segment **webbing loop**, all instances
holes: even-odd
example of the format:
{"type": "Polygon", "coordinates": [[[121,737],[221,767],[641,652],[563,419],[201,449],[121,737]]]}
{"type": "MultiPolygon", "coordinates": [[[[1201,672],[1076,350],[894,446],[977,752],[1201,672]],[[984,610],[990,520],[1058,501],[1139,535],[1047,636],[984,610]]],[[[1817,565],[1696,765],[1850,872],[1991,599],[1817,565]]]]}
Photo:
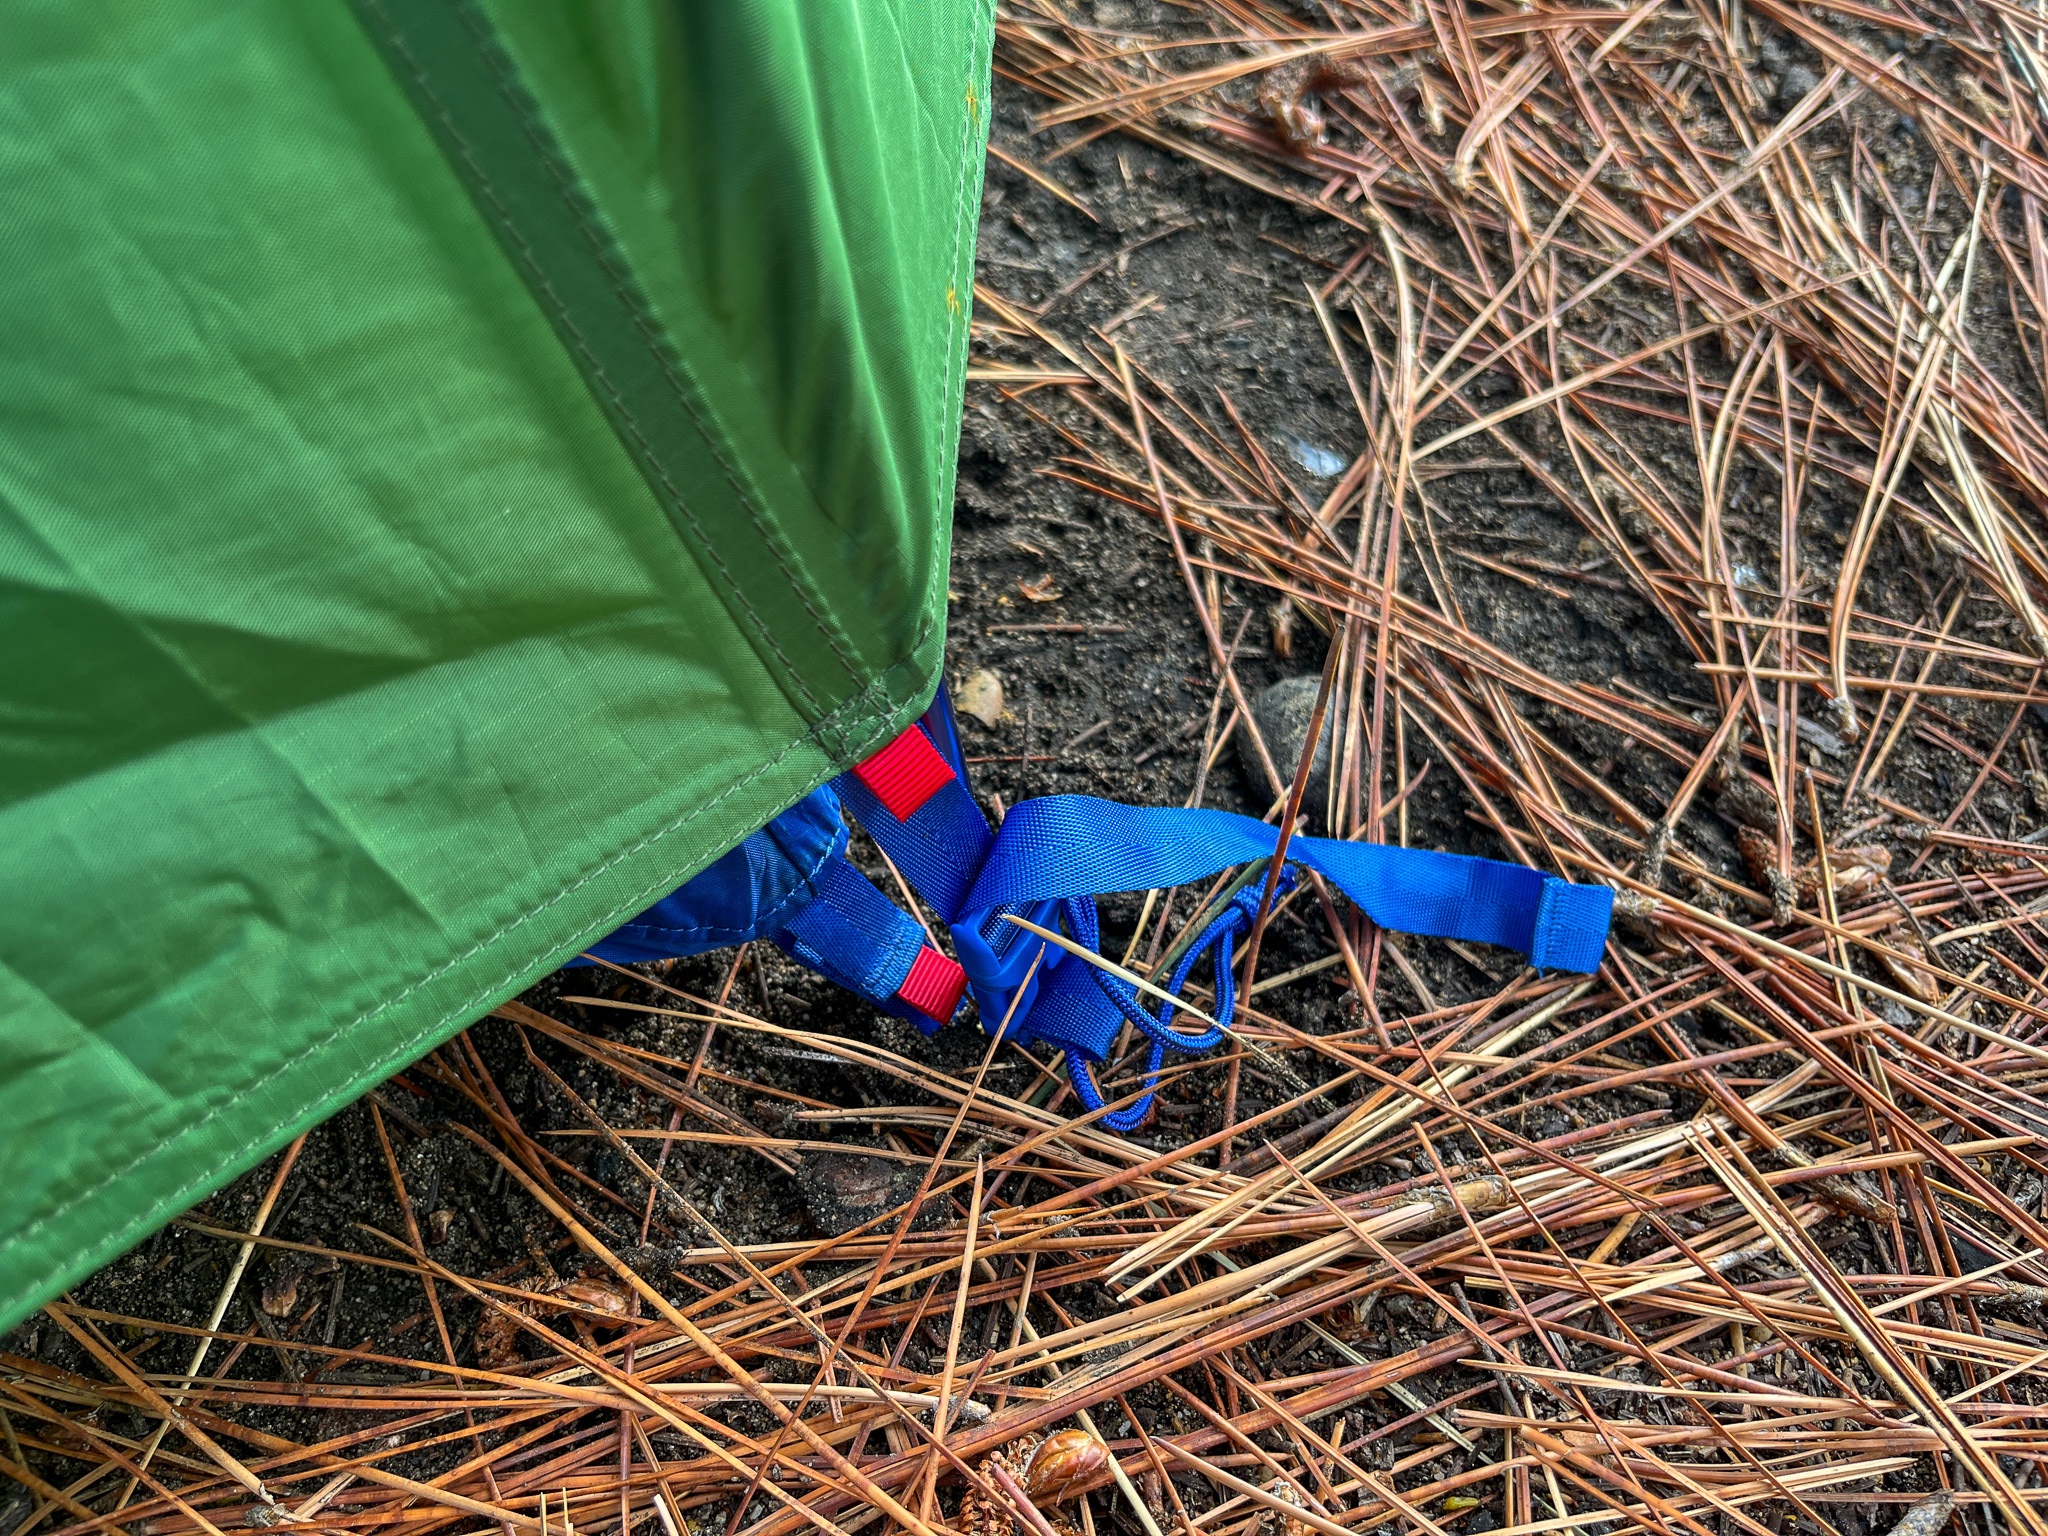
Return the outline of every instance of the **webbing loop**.
{"type": "MultiPolygon", "coordinates": [[[[1163,990],[1178,997],[1198,961],[1208,957],[1214,979],[1214,1024],[1197,1033],[1173,1029],[1174,1004],[1151,1013],[1131,983],[1005,920],[1017,916],[1041,928],[1058,927],[1083,950],[1100,953],[1097,895],[1185,885],[1274,854],[1278,832],[1264,822],[1226,812],[1131,807],[1075,794],[1020,802],[992,833],[968,790],[944,691],[924,720],[838,781],[849,809],[945,922],[986,1028],[1025,1044],[1042,1041],[1064,1050],[1075,1091],[1092,1111],[1103,1105],[1093,1074],[1127,1023],[1149,1042],[1145,1093],[1102,1123],[1129,1130],[1148,1113],[1165,1052],[1199,1053],[1220,1044],[1237,1005],[1232,949],[1253,923],[1260,892],[1247,887],[1216,916],[1175,967],[1163,990]]],[[[1298,835],[1291,840],[1282,879],[1291,889],[1297,865],[1325,876],[1383,928],[1518,948],[1539,968],[1593,971],[1603,955],[1614,893],[1606,886],[1576,885],[1530,868],[1481,858],[1298,835]]]]}
{"type": "MultiPolygon", "coordinates": [[[[1062,1050],[1076,1095],[1091,1113],[1105,1106],[1095,1074],[1127,1027],[1147,1042],[1143,1092],[1101,1120],[1113,1132],[1133,1130],[1149,1116],[1166,1053],[1199,1054],[1222,1044],[1238,1005],[1235,951],[1255,921],[1264,882],[1248,883],[1216,911],[1167,976],[1156,1011],[1132,982],[1007,920],[1013,917],[1065,936],[1087,954],[1100,955],[1099,895],[1188,885],[1273,856],[1279,834],[1264,822],[1226,812],[1132,807],[1074,794],[1022,801],[992,830],[972,796],[944,689],[928,713],[889,744],[804,800],[588,952],[620,964],[698,952],[758,937],[929,1035],[951,1020],[971,989],[985,1030],[1062,1050]],[[954,957],[931,947],[920,924],[880,891],[847,857],[847,811],[863,825],[909,885],[946,923],[954,957]],[[1198,1030],[1177,1027],[1178,997],[1204,962],[1211,976],[1212,1020],[1198,1030]]],[[[1614,892],[1497,860],[1295,835],[1278,882],[1279,895],[1293,888],[1300,868],[1321,874],[1383,928],[1517,948],[1538,968],[1595,971],[1604,951],[1614,892]]]]}
{"type": "MultiPolygon", "coordinates": [[[[967,979],[957,961],[928,945],[921,925],[881,892],[847,857],[848,831],[838,799],[830,787],[821,787],[668,896],[589,948],[585,955],[624,965],[692,954],[758,939],[769,940],[801,963],[875,1005],[932,1033],[956,1013],[967,979]]],[[[580,955],[570,965],[591,963],[580,955]]]]}

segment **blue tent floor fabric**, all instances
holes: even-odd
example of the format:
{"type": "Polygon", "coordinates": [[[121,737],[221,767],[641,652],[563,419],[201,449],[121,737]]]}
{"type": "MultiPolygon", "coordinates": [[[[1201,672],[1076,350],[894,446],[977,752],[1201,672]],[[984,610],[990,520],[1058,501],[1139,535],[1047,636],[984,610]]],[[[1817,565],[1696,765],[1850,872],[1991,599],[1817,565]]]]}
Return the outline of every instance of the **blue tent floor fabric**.
{"type": "Polygon", "coordinates": [[[956,964],[927,946],[918,923],[882,893],[846,857],[848,830],[832,788],[820,787],[677,890],[590,948],[587,955],[621,965],[661,960],[766,938],[807,966],[881,1009],[931,1027],[954,1011],[965,981],[956,964]]]}
{"type": "MultiPolygon", "coordinates": [[[[891,743],[793,807],[685,885],[593,947],[590,955],[621,964],[692,954],[759,938],[929,1035],[953,1020],[971,990],[985,1030],[1063,1050],[1078,1098],[1091,1114],[1106,1108],[1093,1074],[1128,1023],[1148,1040],[1145,1091],[1101,1119],[1110,1130],[1129,1131],[1145,1122],[1166,1053],[1199,1054],[1222,1043],[1236,1008],[1235,947],[1254,922],[1263,882],[1251,883],[1217,910],[1161,988],[1176,999],[1201,960],[1211,966],[1215,1022],[1198,1031],[1175,1027],[1173,1002],[1150,1010],[1131,981],[1011,922],[1060,931],[1082,950],[1099,955],[1098,895],[1185,885],[1273,856],[1279,833],[1267,823],[1224,811],[1132,807],[1077,794],[1022,801],[992,831],[971,794],[944,688],[929,711],[891,743]],[[849,810],[946,925],[957,959],[931,947],[920,924],[874,886],[847,858],[849,810]]],[[[1384,929],[1519,949],[1538,968],[1592,973],[1602,961],[1614,900],[1611,887],[1571,883],[1534,869],[1483,858],[1297,835],[1289,843],[1282,887],[1292,887],[1297,867],[1323,875],[1384,929]]]]}

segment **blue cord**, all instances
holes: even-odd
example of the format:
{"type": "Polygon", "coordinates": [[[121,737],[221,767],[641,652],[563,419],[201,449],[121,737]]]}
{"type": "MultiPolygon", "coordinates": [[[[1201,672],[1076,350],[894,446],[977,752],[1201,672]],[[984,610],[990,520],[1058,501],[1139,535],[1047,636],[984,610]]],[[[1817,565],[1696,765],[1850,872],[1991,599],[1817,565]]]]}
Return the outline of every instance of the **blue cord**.
{"type": "MultiPolygon", "coordinates": [[[[1106,996],[1149,1041],[1145,1094],[1129,1106],[1102,1117],[1103,1127],[1119,1134],[1138,1128],[1150,1114],[1156,1095],[1157,1077],[1168,1049],[1194,1055],[1212,1049],[1224,1039],[1235,1010],[1234,939],[1250,930],[1263,892],[1260,886],[1247,886],[1223,909],[1182,957],[1164,989],[1177,997],[1200,958],[1210,955],[1217,1024],[1198,1034],[1183,1033],[1170,1027],[1176,1004],[1164,1000],[1156,1017],[1143,1007],[1136,987],[1100,967],[1090,966],[1091,974],[1106,996]]],[[[1072,937],[1099,952],[1099,931],[1093,899],[1075,898],[1061,903],[1072,937]]],[[[1090,1113],[1099,1111],[1105,1102],[1093,1077],[1092,1065],[1070,1049],[1066,1054],[1069,1077],[1078,1098],[1090,1113]]],[[[1284,869],[1275,896],[1291,891],[1297,878],[1291,867],[1284,869]]]]}

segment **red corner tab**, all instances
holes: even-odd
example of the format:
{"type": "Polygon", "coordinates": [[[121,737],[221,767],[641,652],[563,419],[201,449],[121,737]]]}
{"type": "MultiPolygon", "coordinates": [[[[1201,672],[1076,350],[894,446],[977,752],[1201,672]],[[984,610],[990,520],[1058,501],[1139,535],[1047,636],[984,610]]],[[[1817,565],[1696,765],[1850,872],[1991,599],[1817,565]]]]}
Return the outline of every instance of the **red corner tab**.
{"type": "Polygon", "coordinates": [[[950,1021],[966,986],[966,974],[959,964],[939,951],[927,946],[920,949],[906,978],[897,991],[897,997],[942,1024],[950,1021]]]}
{"type": "Polygon", "coordinates": [[[899,821],[907,820],[954,777],[953,769],[915,723],[884,748],[853,767],[853,773],[873,793],[887,811],[899,821]]]}

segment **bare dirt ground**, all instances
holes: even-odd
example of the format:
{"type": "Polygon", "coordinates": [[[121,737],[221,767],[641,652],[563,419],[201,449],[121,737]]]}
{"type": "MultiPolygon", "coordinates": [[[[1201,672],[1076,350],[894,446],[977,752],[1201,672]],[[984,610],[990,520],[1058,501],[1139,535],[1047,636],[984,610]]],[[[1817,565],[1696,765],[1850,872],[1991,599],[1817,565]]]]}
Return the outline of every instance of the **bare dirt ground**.
{"type": "MultiPolygon", "coordinates": [[[[1100,1242],[1119,1253],[1187,1213],[1144,1162],[1286,1105],[1255,1137],[1298,1156],[1378,1100],[1346,1051],[1433,1048],[1481,1062],[1492,1014],[1547,1000],[1508,952],[1346,928],[1373,966],[1369,999],[1335,963],[1259,997],[1268,1039],[1326,1042],[1243,1063],[1234,1101],[1220,1060],[1175,1075],[1125,1153],[1087,1143],[978,1183],[1037,1121],[1076,1108],[1052,1063],[1008,1049],[987,1068],[1009,1116],[945,1128],[986,1047],[971,1028],[923,1040],[762,947],[678,961],[655,977],[565,971],[425,1061],[311,1133],[281,1186],[275,1158],[96,1276],[74,1296],[137,1371],[175,1380],[269,1191],[282,1189],[201,1375],[294,1389],[219,1395],[210,1410],[296,1446],[330,1442],[418,1482],[489,1460],[507,1510],[559,1483],[586,1531],[685,1517],[697,1533],[782,1518],[769,1498],[716,1484],[703,1446],[653,1418],[612,1471],[619,1407],[562,1413],[528,1452],[509,1421],[472,1441],[403,1396],[441,1364],[537,1378],[573,1357],[422,1267],[553,1296],[590,1284],[580,1340],[634,1370],[615,1314],[641,1305],[485,1142],[514,1143],[610,1251],[680,1304],[767,1305],[768,1289],[731,1253],[817,1243],[911,1202],[928,1163],[953,1181],[903,1233],[936,1274],[915,1311],[873,1322],[871,1364],[904,1390],[947,1392],[1036,1332],[1072,1338],[1097,1428],[1142,1487],[1099,1489],[1064,1517],[1117,1527],[1306,1532],[1276,1497],[1345,1528],[1834,1531],[1863,1536],[1935,1489],[1959,1488],[1965,1532],[2026,1528],[2041,1470],[2040,1146],[2038,866],[2023,841],[2048,809],[2025,619],[1984,549],[1946,527],[1930,458],[1871,539],[1856,597],[1855,673],[1910,681],[1943,645],[1940,680],[1867,772],[1899,709],[1856,738],[1814,683],[1844,559],[1868,529],[1872,400],[1791,324],[1788,360],[1735,331],[1616,379],[1600,430],[1537,410],[1416,471],[1416,519],[1394,563],[1401,593],[1457,618],[1459,655],[1506,657],[1556,686],[1499,685],[1418,640],[1387,784],[1407,844],[1643,877],[1610,973],[1516,1048],[1573,1054],[1512,1081],[1475,1122],[1439,1114],[1335,1158],[1317,1196],[1358,1218],[1437,1178],[1469,1191],[1533,1142],[1596,1148],[1717,1117],[1798,1207],[1744,1204],[1721,1151],[1668,1141],[1642,1213],[1593,1198],[1511,1233],[1523,1270],[1417,1224],[1331,1264],[1354,1283],[1238,1338],[1222,1313],[1175,1313],[1193,1352],[1145,1376],[1087,1330],[1134,1307],[1087,1250],[1033,1252],[1031,1266],[1078,1265],[1052,1305],[1013,1256],[950,1312],[970,1200],[1031,1212],[1116,1167],[1149,1226],[1100,1242]],[[1773,657],[1759,621],[1718,673],[1703,658],[1736,596],[1809,626],[1773,657]],[[578,1107],[619,1129],[687,1125],[707,1138],[662,1147],[667,1196],[578,1107]],[[1884,879],[1814,890],[1815,811],[1828,846],[1881,850],[1884,879]],[[1838,1063],[1805,1035],[1850,1019],[1911,1037],[1838,1063]],[[782,1034],[603,1006],[674,1007],[678,995],[726,1001],[782,1034]],[[1949,1298],[1904,1304],[1923,1331],[1861,1344],[1874,1308],[1933,1285],[1949,1298]],[[1626,1297],[1627,1271],[1668,1275],[1705,1252],[1667,1313],[1626,1297]],[[1778,953],[1722,942],[1714,919],[1835,967],[1784,980],[1778,953]],[[1738,395],[1764,422],[1719,461],[1701,451],[1738,395]],[[1585,1291],[1601,1300],[1510,1338],[1524,1308],[1585,1291]],[[1630,495],[1584,462],[1588,445],[1633,468],[1630,495]],[[1944,1056],[1976,1076],[1947,1100],[1927,1082],[1944,1056]],[[1843,948],[1858,912],[1877,935],[1896,961],[1843,948]],[[1777,463],[1807,433],[1791,513],[1777,463]],[[1750,706],[1726,778],[1720,724],[1750,706]],[[1746,1448],[1688,1461],[1687,1436],[1746,1448]],[[1926,1134],[1881,1124],[1880,1092],[1926,1134]],[[1712,1428],[1687,1392],[1724,1393],[1712,1428]],[[1644,874],[1659,825],[1675,852],[1644,874]]],[[[1233,714],[1195,608],[1209,606],[1245,693],[1322,670],[1332,632],[1384,597],[1272,552],[1314,546],[1313,512],[1383,445],[1402,293],[1373,224],[1277,133],[1296,101],[1247,76],[1136,133],[1038,121],[1076,87],[1024,83],[1059,48],[1178,38],[1274,12],[1097,0],[1058,38],[1026,7],[1004,46],[980,239],[977,366],[961,441],[947,676],[1000,680],[1001,715],[962,724],[978,792],[992,807],[1054,792],[1265,813],[1272,792],[1219,731],[1233,714]],[[1120,348],[1147,394],[1258,489],[1248,501],[1174,457],[1191,565],[1174,559],[1109,371],[1120,348]]],[[[1900,272],[1952,250],[1974,219],[1950,142],[1873,90],[1804,135],[1817,196],[1877,165],[1897,195],[1874,226],[1900,272]]],[[[0,1532],[81,1530],[121,1492],[105,1447],[147,1445],[158,1419],[120,1396],[81,1399],[82,1431],[16,1417],[23,1464],[86,1506],[0,1490],[0,1532]]],[[[1649,262],[1572,316],[1539,375],[1507,351],[1463,390],[1475,416],[1679,332],[1678,279],[1649,262]]],[[[1410,166],[1374,182],[1400,216],[1425,355],[1459,333],[1476,302],[1446,274],[1501,232],[1410,166]]],[[[2039,424],[2038,318],[1987,253],[1962,304],[1975,367],[2039,424]]],[[[1753,23],[1740,132],[1763,137],[1823,82],[1832,58],[1788,27],[1753,23]]],[[[1208,1285],[1346,1229],[1310,1199],[1291,1197],[1185,1278],[1208,1285]]],[[[1363,85],[1322,79],[1328,155],[1426,134],[1425,78],[1381,78],[1406,127],[1377,137],[1363,85]]],[[[17,1380],[106,1374],[52,1319],[0,1340],[17,1380]]],[[[1692,12],[1645,28],[1630,65],[1674,93],[1707,50],[1692,12]]],[[[1332,959],[1334,925],[1303,900],[1266,937],[1264,977],[1332,959]]],[[[750,1367],[765,1381],[813,1381],[815,1341],[761,1325],[750,1367]]],[[[2013,168],[1987,215],[2016,250],[2038,239],[2033,186],[2013,168]]],[[[1105,952],[1158,953],[1139,894],[1104,901],[1105,952]]],[[[868,1248],[808,1250],[794,1281],[823,1291],[878,1259],[868,1248]]],[[[1614,254],[1589,233],[1552,257],[1551,293],[1591,279],[1614,254]]],[[[357,1483],[320,1520],[407,1520],[387,1487],[357,1483]]],[[[893,1423],[851,1446],[877,1476],[915,1449],[893,1423]]],[[[1733,125],[1694,125],[1717,173],[1746,162],[1733,125]]],[[[1049,1379],[1019,1376],[979,1401],[1019,1414],[1049,1379]]],[[[758,1441],[778,1428],[768,1409],[736,1404],[719,1422],[758,1441]]],[[[1740,287],[1722,232],[1683,253],[1740,287]]],[[[221,1521],[274,1517],[227,1487],[208,1494],[221,1521]]],[[[1827,25],[1867,52],[1890,34],[1835,10],[1827,25]]],[[[1341,499],[1338,540],[1362,551],[1372,513],[1341,499]]],[[[929,1512],[971,1524],[953,1468],[929,1512]]],[[[2039,519],[2024,474],[1998,471],[2022,522],[2039,519]]],[[[1492,251],[1494,282],[1529,254],[1527,232],[1492,251]]],[[[1437,167],[1482,107],[1456,102],[1437,167]]],[[[150,1532],[200,1528],[156,1501],[150,1532]]],[[[1172,69],[1242,56],[1218,42],[1172,69]]]]}

